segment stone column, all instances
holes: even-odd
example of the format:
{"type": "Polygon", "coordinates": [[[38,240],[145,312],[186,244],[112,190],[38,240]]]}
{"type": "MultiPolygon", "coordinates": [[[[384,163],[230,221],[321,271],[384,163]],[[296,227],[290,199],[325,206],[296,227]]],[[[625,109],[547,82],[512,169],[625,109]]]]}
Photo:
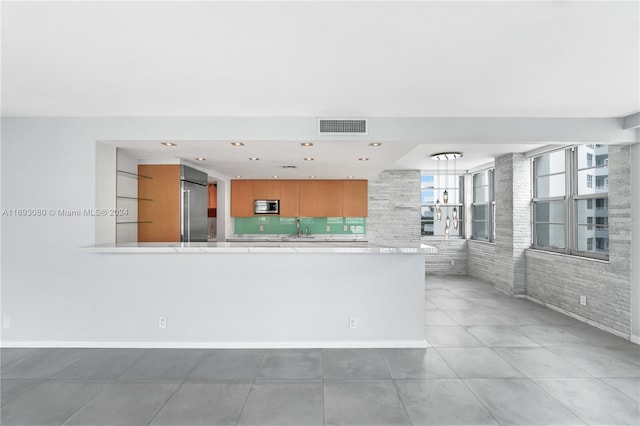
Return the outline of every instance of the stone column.
{"type": "Polygon", "coordinates": [[[520,153],[510,153],[496,158],[495,165],[496,235],[495,248],[496,288],[508,294],[525,294],[525,250],[531,246],[531,181],[530,160],[520,153]]]}

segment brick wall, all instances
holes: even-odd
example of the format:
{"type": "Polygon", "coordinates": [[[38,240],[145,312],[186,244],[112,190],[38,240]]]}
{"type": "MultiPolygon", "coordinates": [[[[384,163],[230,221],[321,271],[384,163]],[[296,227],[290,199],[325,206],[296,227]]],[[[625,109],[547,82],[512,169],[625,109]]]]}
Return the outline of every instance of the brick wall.
{"type": "Polygon", "coordinates": [[[631,204],[630,157],[629,146],[619,146],[609,145],[609,218],[610,258],[609,262],[552,253],[531,249],[526,251],[526,294],[545,303],[558,307],[625,334],[630,334],[631,250],[631,204]],[[581,306],[579,302],[580,295],[587,296],[587,306],[581,306]]]}
{"type": "Polygon", "coordinates": [[[463,275],[467,274],[467,240],[459,238],[453,238],[446,240],[440,238],[434,239],[424,238],[422,242],[438,249],[437,253],[430,253],[425,256],[425,274],[430,275],[463,275]]]}
{"type": "Polygon", "coordinates": [[[467,245],[467,271],[468,275],[488,283],[495,284],[496,279],[495,256],[495,243],[473,240],[469,239],[467,245]]]}
{"type": "Polygon", "coordinates": [[[393,170],[382,172],[373,179],[369,179],[368,198],[367,238],[370,242],[399,246],[405,244],[420,244],[420,170],[393,170]]]}
{"type": "Polygon", "coordinates": [[[496,232],[495,245],[495,278],[496,288],[510,294],[523,294],[525,290],[525,251],[531,244],[530,208],[531,194],[530,188],[531,183],[530,160],[522,154],[510,153],[496,158],[495,165],[496,232]]]}

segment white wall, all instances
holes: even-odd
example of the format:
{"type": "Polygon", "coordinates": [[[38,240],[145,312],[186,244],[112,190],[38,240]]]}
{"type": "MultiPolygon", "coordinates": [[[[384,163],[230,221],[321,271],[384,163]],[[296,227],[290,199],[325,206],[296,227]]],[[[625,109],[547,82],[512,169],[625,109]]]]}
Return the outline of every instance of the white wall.
{"type": "MultiPolygon", "coordinates": [[[[77,248],[96,243],[96,220],[92,217],[64,217],[48,215],[44,217],[2,217],[1,267],[2,281],[2,316],[12,316],[12,328],[4,330],[3,339],[13,340],[38,339],[67,339],[98,334],[115,338],[126,336],[132,321],[138,321],[142,305],[145,312],[157,312],[158,293],[164,296],[182,292],[183,288],[168,286],[161,269],[136,270],[140,258],[123,254],[116,272],[113,256],[82,253],[77,248]]],[[[105,194],[96,194],[96,178],[104,172],[96,163],[96,141],[131,140],[188,140],[243,139],[318,140],[315,118],[46,118],[2,118],[1,193],[3,209],[94,209],[105,194]]],[[[633,141],[636,134],[634,130],[622,131],[617,119],[398,119],[370,118],[370,138],[388,143],[406,140],[425,142],[539,142],[633,141]]],[[[220,221],[220,231],[232,232],[231,221],[220,221]]],[[[233,285],[233,276],[215,277],[226,285],[233,285]]],[[[219,196],[229,203],[228,181],[219,196]]],[[[154,340],[157,336],[149,331],[146,336],[142,331],[139,337],[154,340]]],[[[158,331],[154,320],[149,330],[158,331]]]]}

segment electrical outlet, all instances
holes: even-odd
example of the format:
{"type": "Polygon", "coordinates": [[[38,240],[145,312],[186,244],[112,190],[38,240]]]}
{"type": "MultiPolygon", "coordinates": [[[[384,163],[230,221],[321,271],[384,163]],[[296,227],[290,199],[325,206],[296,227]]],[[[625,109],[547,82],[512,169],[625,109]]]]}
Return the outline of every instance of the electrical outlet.
{"type": "Polygon", "coordinates": [[[358,319],[355,317],[351,317],[349,320],[349,328],[352,329],[357,329],[358,325],[358,319]]]}
{"type": "Polygon", "coordinates": [[[455,265],[455,260],[453,259],[450,260],[450,264],[451,266],[455,265]]]}
{"type": "Polygon", "coordinates": [[[346,225],[343,226],[343,231],[348,231],[348,226],[346,225]]]}
{"type": "Polygon", "coordinates": [[[167,317],[165,316],[161,316],[160,315],[158,324],[159,328],[167,328],[167,317]]]}
{"type": "Polygon", "coordinates": [[[264,227],[263,225],[259,225],[259,230],[260,232],[264,231],[264,227]]]}
{"type": "Polygon", "coordinates": [[[6,316],[2,318],[2,328],[6,329],[10,329],[12,324],[11,323],[11,318],[10,316],[6,316]]]}
{"type": "Polygon", "coordinates": [[[331,230],[330,226],[328,225],[326,225],[325,230],[326,232],[330,232],[331,230]]]}
{"type": "Polygon", "coordinates": [[[580,298],[580,305],[585,306],[586,306],[587,302],[586,297],[585,295],[581,295],[580,298]]]}

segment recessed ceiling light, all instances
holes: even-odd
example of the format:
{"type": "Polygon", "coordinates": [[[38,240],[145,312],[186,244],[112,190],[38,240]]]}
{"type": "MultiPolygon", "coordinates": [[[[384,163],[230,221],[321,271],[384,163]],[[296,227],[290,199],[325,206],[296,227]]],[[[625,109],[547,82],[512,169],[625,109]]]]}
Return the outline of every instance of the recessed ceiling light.
{"type": "Polygon", "coordinates": [[[256,161],[260,159],[257,157],[249,157],[249,160],[254,161],[256,161]]]}
{"type": "Polygon", "coordinates": [[[236,176],[234,177],[238,179],[242,177],[240,175],[236,175],[236,176]]]}
{"type": "Polygon", "coordinates": [[[174,147],[178,145],[172,142],[164,142],[162,143],[161,144],[167,147],[174,147]]]}
{"type": "Polygon", "coordinates": [[[376,147],[380,146],[383,144],[379,142],[373,142],[375,143],[370,143],[369,146],[376,147]]]}
{"type": "Polygon", "coordinates": [[[278,175],[273,175],[273,178],[278,178],[278,175]]]}
{"type": "Polygon", "coordinates": [[[310,177],[309,175],[309,178],[314,179],[317,177],[315,175],[311,175],[310,177]]]}
{"type": "Polygon", "coordinates": [[[309,142],[304,142],[300,144],[301,146],[306,147],[310,147],[314,145],[313,143],[309,142]]]}
{"type": "Polygon", "coordinates": [[[366,157],[361,157],[357,160],[362,161],[367,161],[370,159],[366,157]]]}
{"type": "Polygon", "coordinates": [[[305,156],[304,161],[312,161],[315,159],[312,157],[306,157],[305,156]]]}
{"type": "Polygon", "coordinates": [[[206,158],[200,157],[196,157],[195,160],[200,161],[206,161],[206,158]]]}
{"type": "Polygon", "coordinates": [[[351,175],[347,177],[350,179],[353,179],[355,177],[351,175]]]}
{"type": "Polygon", "coordinates": [[[280,168],[287,169],[295,169],[298,167],[294,165],[283,165],[279,167],[282,167],[280,168]]]}
{"type": "Polygon", "coordinates": [[[232,142],[231,145],[234,146],[238,147],[246,145],[242,142],[232,142]]]}

